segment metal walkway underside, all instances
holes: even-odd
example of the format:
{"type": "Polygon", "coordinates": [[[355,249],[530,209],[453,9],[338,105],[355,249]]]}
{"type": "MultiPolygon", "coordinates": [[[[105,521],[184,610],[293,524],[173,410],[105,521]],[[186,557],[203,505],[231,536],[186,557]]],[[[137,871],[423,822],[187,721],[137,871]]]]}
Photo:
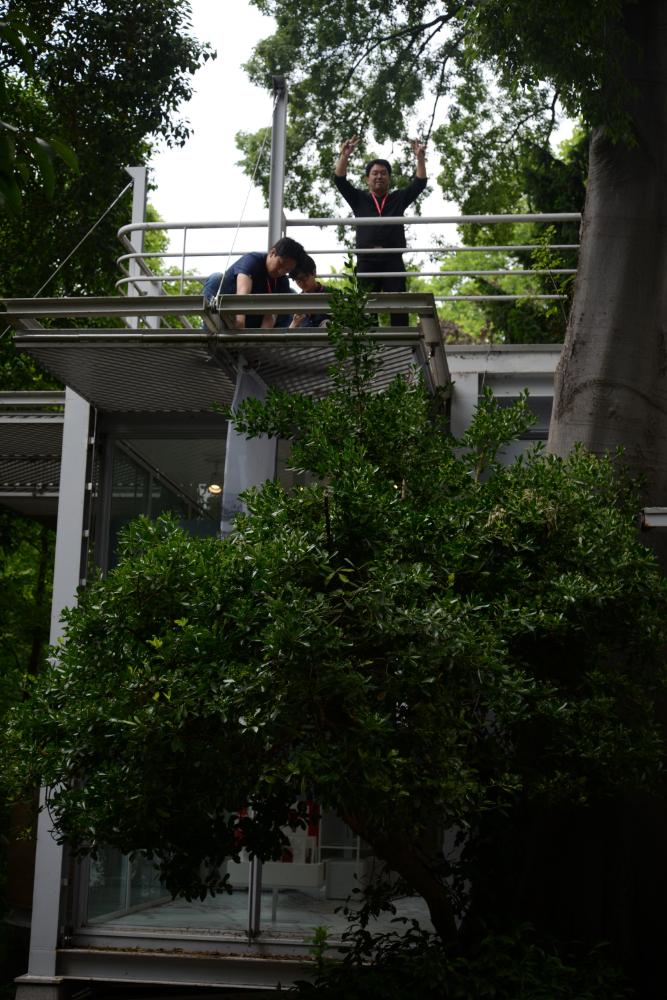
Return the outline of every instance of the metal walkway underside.
{"type": "MultiPolygon", "coordinates": [[[[329,368],[335,357],[325,330],[233,330],[232,316],[270,313],[284,315],[304,311],[304,296],[296,294],[226,296],[214,310],[199,296],[168,296],[12,299],[0,300],[5,318],[17,331],[14,345],[103,412],[207,412],[215,405],[231,405],[238,370],[247,367],[254,369],[268,386],[322,397],[332,389],[329,368]],[[84,322],[104,320],[127,324],[116,328],[86,327],[84,322]],[[155,318],[177,326],[139,327],[139,321],[155,318]],[[201,323],[201,329],[185,329],[183,319],[201,323]]],[[[419,367],[431,392],[450,381],[434,295],[423,293],[378,294],[368,299],[368,312],[381,314],[408,313],[418,316],[417,327],[374,327],[369,336],[381,345],[381,362],[374,386],[384,389],[395,376],[419,367]]],[[[308,294],[308,312],[327,314],[330,308],[328,294],[308,294]]]]}

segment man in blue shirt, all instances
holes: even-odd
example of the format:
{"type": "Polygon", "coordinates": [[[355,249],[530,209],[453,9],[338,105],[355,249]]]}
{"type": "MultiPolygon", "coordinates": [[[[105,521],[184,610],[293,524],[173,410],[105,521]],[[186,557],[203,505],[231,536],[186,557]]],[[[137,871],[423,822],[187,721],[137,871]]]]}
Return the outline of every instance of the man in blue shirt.
{"type": "MultiPolygon", "coordinates": [[[[217,295],[289,293],[291,290],[287,275],[299,266],[305,255],[304,247],[293,239],[286,237],[279,240],[267,253],[253,252],[243,255],[223,273],[219,272],[212,274],[207,280],[204,286],[204,297],[208,300],[214,300],[217,295]]],[[[276,324],[276,316],[272,314],[258,315],[248,315],[240,314],[235,316],[234,323],[237,329],[259,328],[264,329],[273,328],[276,324]]]]}

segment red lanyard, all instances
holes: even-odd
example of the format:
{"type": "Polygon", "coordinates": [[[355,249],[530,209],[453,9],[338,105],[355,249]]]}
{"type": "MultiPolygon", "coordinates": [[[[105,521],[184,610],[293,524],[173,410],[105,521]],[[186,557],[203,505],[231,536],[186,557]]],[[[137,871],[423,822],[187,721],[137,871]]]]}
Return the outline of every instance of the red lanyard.
{"type": "Polygon", "coordinates": [[[266,281],[267,291],[270,295],[274,292],[275,288],[275,282],[272,283],[271,279],[267,277],[266,281]]]}
{"type": "Polygon", "coordinates": [[[384,197],[381,203],[378,200],[374,193],[370,192],[375,203],[377,211],[379,216],[381,216],[388,196],[388,192],[384,197]]]}

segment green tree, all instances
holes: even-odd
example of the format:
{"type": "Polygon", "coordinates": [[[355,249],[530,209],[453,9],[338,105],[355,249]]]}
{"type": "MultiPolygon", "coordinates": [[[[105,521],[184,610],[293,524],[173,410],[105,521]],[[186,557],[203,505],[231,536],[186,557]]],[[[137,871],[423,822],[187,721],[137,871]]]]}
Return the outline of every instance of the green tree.
{"type": "Polygon", "coordinates": [[[35,675],[42,665],[49,636],[51,580],[55,532],[45,526],[16,516],[8,510],[0,510],[0,718],[4,718],[8,708],[23,695],[25,674],[35,675]]]}
{"type": "MultiPolygon", "coordinates": [[[[321,208],[323,187],[341,137],[357,132],[364,136],[369,150],[375,141],[392,140],[402,149],[411,115],[425,95],[446,105],[447,123],[431,136],[441,145],[465,123],[459,142],[472,180],[485,173],[487,190],[498,176],[503,184],[506,165],[531,134],[544,150],[559,105],[592,132],[579,270],[559,372],[549,448],[563,455],[579,440],[599,454],[623,444],[626,463],[645,475],[644,500],[663,505],[667,496],[667,412],[664,403],[665,252],[661,235],[667,213],[663,167],[665,153],[663,56],[667,41],[662,0],[567,0],[557,5],[541,0],[509,5],[505,0],[424,2],[397,0],[383,5],[307,0],[296,9],[272,0],[255,0],[256,7],[277,19],[276,33],[260,42],[247,68],[252,81],[268,87],[271,73],[286,72],[292,81],[291,160],[296,187],[290,188],[291,202],[306,210],[321,208]],[[495,107],[493,127],[477,127],[476,107],[495,107]]],[[[422,131],[427,137],[431,125],[426,115],[422,131]]]]}
{"type": "Polygon", "coordinates": [[[280,856],[284,826],[307,788],[323,806],[334,809],[428,904],[434,925],[448,946],[468,954],[489,928],[534,919],[541,929],[590,943],[623,937],[614,921],[620,904],[629,906],[641,935],[647,916],[613,879],[617,826],[604,825],[629,795],[659,802],[665,742],[658,708],[665,694],[666,583],[635,533],[635,496],[610,463],[578,449],[565,460],[536,451],[507,468],[498,463],[498,450],[530,421],[524,401],[507,411],[487,396],[462,441],[447,436],[439,406],[418,383],[398,377],[384,393],[369,392],[378,354],[362,335],[369,323],[359,297],[342,290],[329,332],[336,355],[333,393],[321,400],[273,392],[267,402],[247,401],[236,416],[237,429],[252,435],[264,432],[293,439],[293,464],[311,474],[314,483],[289,493],[273,482],[247,495],[248,509],[229,540],[189,538],[166,519],[136,522],[125,532],[119,566],[80,595],[79,607],[66,612],[66,635],[54,662],[34,681],[28,701],[14,709],[3,744],[4,778],[21,788],[40,781],[53,787],[49,806],[57,831],[84,854],[107,842],[126,852],[145,850],[156,860],[171,891],[191,896],[220,889],[219,864],[243,844],[264,858],[280,856]],[[614,901],[601,926],[582,919],[590,901],[569,847],[566,866],[554,859],[551,828],[560,838],[568,824],[595,827],[600,858],[609,857],[604,889],[614,901]],[[445,831],[458,831],[465,843],[461,856],[444,859],[438,845],[445,831]],[[537,906],[548,886],[550,906],[537,906]]]}
{"type": "Polygon", "coordinates": [[[25,77],[32,80],[35,74],[34,60],[27,43],[28,34],[33,43],[37,41],[36,37],[11,11],[4,19],[0,19],[0,211],[7,210],[16,213],[20,211],[22,204],[21,188],[26,180],[38,174],[47,194],[53,196],[55,184],[54,158],[58,156],[73,169],[77,167],[76,155],[60,139],[52,138],[50,142],[25,130],[19,121],[13,121],[15,110],[10,102],[7,83],[5,79],[6,67],[20,59],[25,77]]]}
{"type": "MultiPolygon", "coordinates": [[[[577,61],[571,54],[566,67],[540,64],[535,53],[521,50],[522,34],[532,34],[531,45],[539,53],[539,42],[555,51],[549,31],[555,15],[543,12],[544,4],[534,0],[524,10],[507,11],[502,3],[493,0],[481,9],[477,3],[456,4],[443,0],[425,5],[414,0],[394,0],[380,8],[364,5],[305,2],[298,11],[270,0],[253,0],[257,8],[276,19],[276,32],[259,43],[246,67],[252,82],[270,88],[273,73],[285,73],[290,80],[289,173],[287,203],[304,210],[319,210],[331,202],[330,176],[341,139],[357,132],[362,138],[360,151],[371,153],[376,143],[392,141],[394,166],[413,172],[406,136],[414,128],[431,141],[442,158],[440,182],[445,190],[463,202],[482,192],[486,204],[504,205],[526,194],[517,162],[530,160],[532,150],[548,150],[561,102],[572,117],[587,116],[600,102],[592,91],[594,79],[606,73],[616,95],[622,85],[614,51],[596,52],[597,61],[588,56],[603,29],[611,46],[622,33],[614,21],[615,1],[588,3],[584,17],[573,3],[558,11],[558,40],[575,38],[588,47],[577,63],[587,93],[579,100],[570,81],[562,80],[577,61]],[[535,58],[536,66],[518,65],[518,51],[535,58]],[[446,108],[446,121],[435,126],[439,104],[446,108]],[[504,34],[516,31],[511,51],[504,34]]],[[[239,143],[251,170],[259,136],[240,135],[239,143]]],[[[260,178],[265,191],[268,178],[260,178]]]]}
{"type": "MultiPolygon", "coordinates": [[[[52,1],[15,0],[10,9],[40,41],[39,49],[27,42],[35,72],[30,77],[20,52],[9,50],[5,78],[7,97],[25,128],[39,135],[58,135],[79,153],[80,172],[74,176],[55,164],[58,197],[51,202],[33,177],[26,177],[24,191],[25,208],[20,218],[0,217],[0,294],[6,297],[28,297],[40,290],[58,265],[89,231],[129,181],[124,166],[147,162],[153,140],[181,144],[188,138],[188,125],[178,112],[192,92],[192,74],[213,53],[190,35],[190,10],[188,0],[141,0],[130,8],[119,0],[86,0],[68,4],[52,1]]],[[[109,212],[80,251],[58,273],[43,293],[53,295],[114,294],[117,275],[115,261],[121,251],[115,232],[127,219],[128,199],[109,212]]],[[[4,388],[30,388],[39,376],[31,362],[15,357],[8,335],[3,338],[0,356],[1,376],[4,388]]],[[[0,17],[10,5],[0,1],[0,17]]]]}
{"type": "MultiPolygon", "coordinates": [[[[435,138],[441,157],[442,170],[438,179],[446,197],[458,201],[463,214],[550,212],[569,212],[583,209],[590,135],[577,128],[571,138],[560,144],[557,155],[547,146],[538,146],[530,135],[513,147],[504,133],[494,137],[493,119],[482,133],[484,142],[471,158],[465,136],[479,134],[480,124],[472,107],[462,123],[459,119],[435,133],[435,138]]],[[[435,291],[443,293],[500,295],[528,293],[566,295],[565,301],[526,298],[513,302],[448,303],[441,311],[442,318],[462,324],[466,334],[482,332],[490,339],[506,343],[559,342],[564,339],[573,288],[573,276],[552,273],[529,276],[477,276],[433,282],[435,291]]],[[[577,245],[579,238],[577,223],[465,225],[459,229],[464,245],[483,245],[535,246],[531,249],[478,254],[464,253],[448,257],[442,270],[536,269],[546,271],[577,268],[577,252],[564,249],[546,250],[548,243],[560,246],[577,245]]]]}

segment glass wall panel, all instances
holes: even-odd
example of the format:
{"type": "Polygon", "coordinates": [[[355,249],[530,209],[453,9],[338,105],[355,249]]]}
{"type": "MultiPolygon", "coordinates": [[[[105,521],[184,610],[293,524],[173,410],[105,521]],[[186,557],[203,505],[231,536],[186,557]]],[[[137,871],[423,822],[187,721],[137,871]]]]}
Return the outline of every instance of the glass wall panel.
{"type": "Polygon", "coordinates": [[[128,870],[127,859],[113,848],[103,848],[95,859],[89,860],[89,878],[87,911],[89,920],[107,919],[110,915],[124,911],[127,904],[128,880],[128,870]]]}
{"type": "MultiPolygon", "coordinates": [[[[324,814],[319,825],[313,822],[305,829],[283,828],[289,841],[280,860],[262,864],[260,926],[261,937],[298,941],[311,938],[316,927],[325,927],[333,940],[339,939],[349,924],[341,908],[347,900],[355,901],[355,891],[386,875],[383,864],[374,858],[369,848],[334,814],[324,814]]],[[[225,866],[233,891],[199,901],[172,899],[159,881],[151,863],[142,857],[131,860],[108,848],[90,866],[87,921],[89,925],[122,928],[204,930],[209,933],[246,935],[248,926],[250,862],[244,851],[239,862],[228,861],[225,866]]],[[[395,899],[396,916],[418,920],[423,929],[431,929],[427,908],[420,897],[404,895],[395,899]]],[[[370,923],[369,931],[400,930],[402,925],[393,922],[394,914],[386,913],[370,923]]]]}
{"type": "MultiPolygon", "coordinates": [[[[353,893],[381,875],[383,868],[368,848],[337,815],[326,813],[320,818],[315,802],[307,806],[307,821],[304,829],[283,828],[287,841],[279,860],[263,863],[259,893],[261,936],[296,941],[311,939],[315,927],[326,927],[332,939],[340,938],[348,923],[340,910],[353,893]]],[[[154,518],[167,511],[173,512],[183,527],[195,534],[217,534],[219,530],[225,441],[219,438],[175,439],[128,436],[114,442],[110,496],[107,500],[109,553],[107,565],[113,565],[119,529],[141,514],[154,518]]],[[[243,851],[239,862],[227,861],[225,867],[233,891],[197,902],[170,898],[151,863],[144,857],[128,858],[109,848],[88,863],[87,912],[80,917],[87,926],[104,928],[105,933],[128,928],[157,931],[178,929],[247,937],[251,861],[243,851]]],[[[287,489],[302,485],[305,478],[290,469],[288,443],[281,442],[277,474],[287,489]]],[[[430,926],[425,905],[417,898],[404,897],[396,902],[398,915],[418,919],[424,928],[430,926]]],[[[378,919],[375,930],[396,929],[391,913],[378,919]]]]}
{"type": "Polygon", "coordinates": [[[104,848],[95,859],[90,859],[87,901],[87,923],[101,923],[120,919],[129,912],[154,905],[159,901],[163,902],[171,898],[160,881],[154,866],[143,855],[131,859],[112,848],[104,848]]]}
{"type": "Polygon", "coordinates": [[[111,565],[115,561],[114,557],[117,547],[118,535],[121,529],[135,518],[147,512],[148,507],[149,475],[148,471],[137,463],[123,450],[115,448],[113,458],[111,492],[111,507],[109,525],[109,550],[111,554],[111,565]]]}
{"type": "Polygon", "coordinates": [[[107,557],[103,564],[108,568],[115,565],[118,535],[123,527],[140,515],[156,518],[166,512],[174,513],[183,528],[195,535],[217,535],[220,529],[222,480],[225,443],[223,439],[171,439],[125,438],[114,442],[110,490],[107,557]]]}

